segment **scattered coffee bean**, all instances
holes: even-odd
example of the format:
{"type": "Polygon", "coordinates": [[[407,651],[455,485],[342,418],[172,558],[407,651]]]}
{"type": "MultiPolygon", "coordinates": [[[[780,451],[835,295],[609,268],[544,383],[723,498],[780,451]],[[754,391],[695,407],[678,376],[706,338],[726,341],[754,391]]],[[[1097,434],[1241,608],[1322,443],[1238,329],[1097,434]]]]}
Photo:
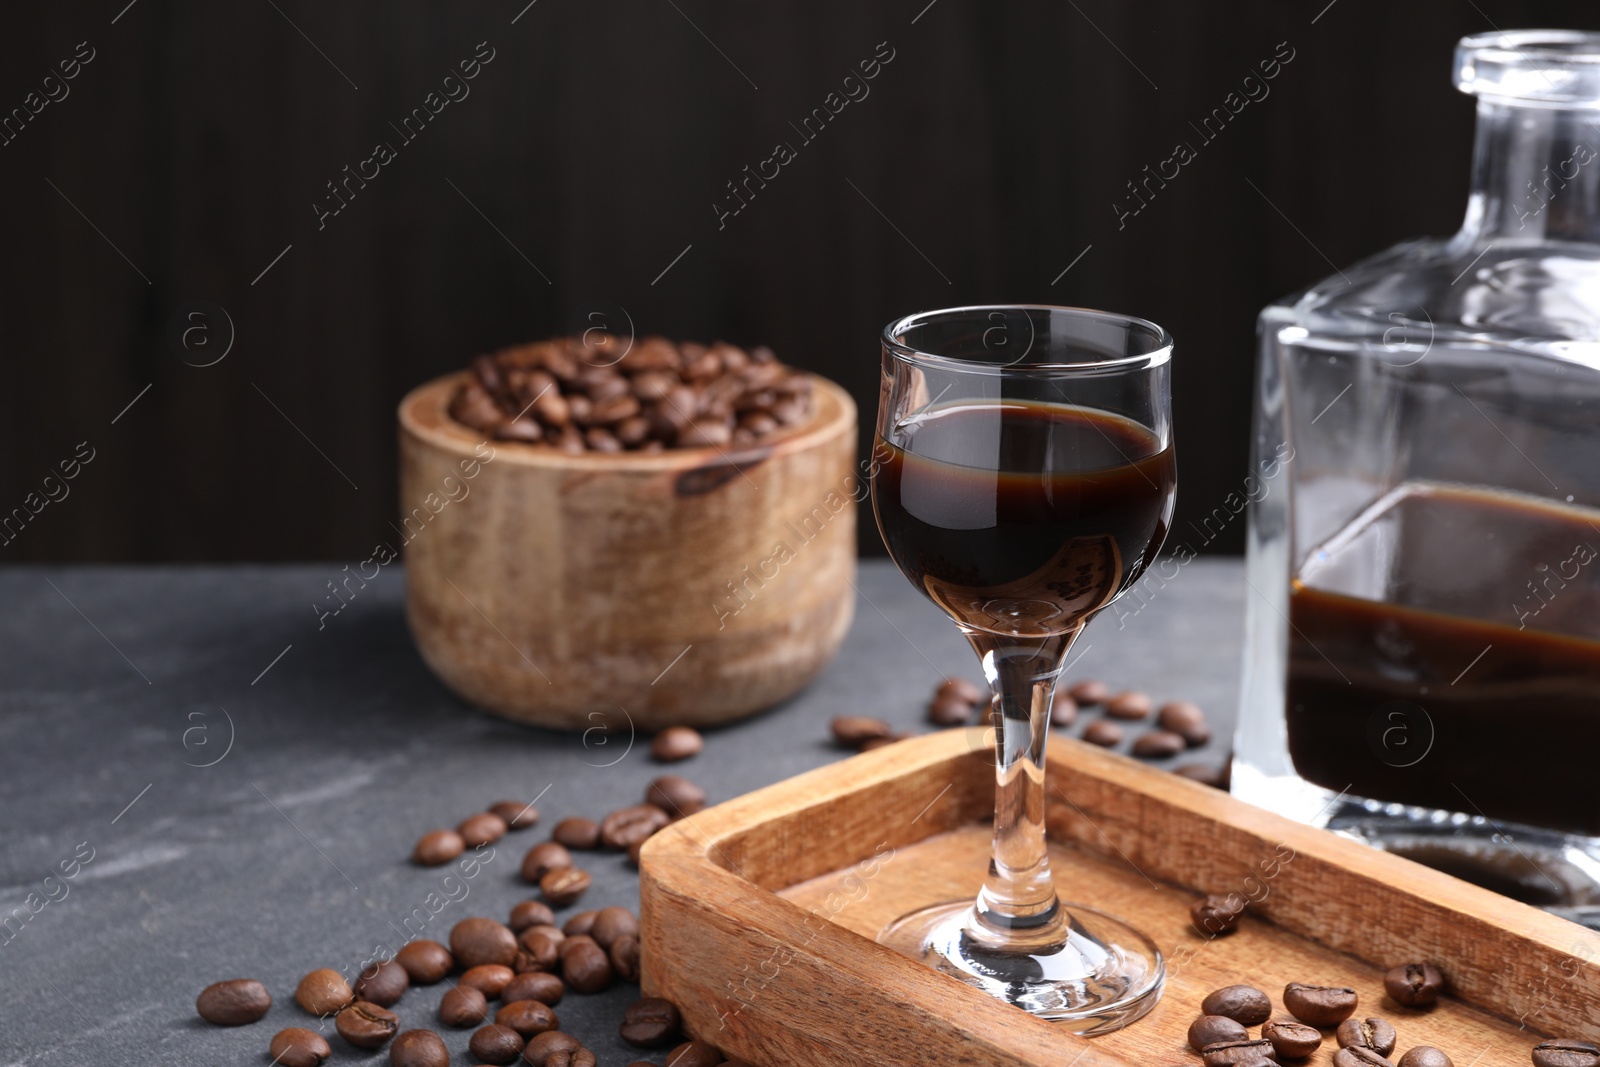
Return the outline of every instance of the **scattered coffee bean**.
{"type": "Polygon", "coordinates": [[[585,994],[597,993],[609,987],[615,976],[607,953],[587,934],[564,939],[560,947],[560,954],[562,973],[566,982],[572,989],[585,994]]]}
{"type": "Polygon", "coordinates": [[[1409,1007],[1421,1007],[1435,1003],[1444,985],[1444,977],[1441,971],[1431,963],[1421,962],[1398,966],[1388,971],[1385,976],[1385,989],[1389,996],[1399,1004],[1409,1007]]]}
{"type": "Polygon", "coordinates": [[[1322,1028],[1332,1027],[1350,1017],[1357,1007],[1358,999],[1356,992],[1352,989],[1341,987],[1324,987],[1298,983],[1288,983],[1283,994],[1283,1003],[1285,1008],[1300,1021],[1322,1028]]]}
{"type": "Polygon", "coordinates": [[[600,836],[600,825],[593,820],[581,817],[569,817],[558,822],[552,831],[552,841],[571,849],[588,850],[598,847],[600,836]]]}
{"type": "Polygon", "coordinates": [[[1111,747],[1116,745],[1124,739],[1124,729],[1117,724],[1103,719],[1098,719],[1089,723],[1082,735],[1082,739],[1088,743],[1105,747],[1111,747]]]}
{"type": "Polygon", "coordinates": [[[1086,679],[1071,686],[1068,691],[1073,700],[1080,706],[1090,706],[1102,704],[1111,697],[1112,693],[1108,685],[1098,680],[1086,679]]]}
{"type": "Polygon", "coordinates": [[[1545,1041],[1535,1046],[1531,1052],[1533,1067],[1596,1067],[1600,1062],[1600,1048],[1590,1042],[1569,1038],[1559,1038],[1545,1041]]]}
{"type": "Polygon", "coordinates": [[[1061,693],[1055,693],[1052,698],[1050,713],[1050,725],[1057,727],[1067,727],[1074,724],[1078,715],[1078,705],[1071,697],[1061,693]]]}
{"type": "Polygon", "coordinates": [[[1244,1026],[1230,1018],[1218,1015],[1200,1015],[1190,1026],[1187,1033],[1187,1038],[1190,1045],[1196,1052],[1201,1052],[1209,1045],[1225,1042],[1236,1042],[1248,1040],[1248,1032],[1244,1026]]]}
{"type": "Polygon", "coordinates": [[[543,971],[532,971],[516,975],[500,996],[508,1003],[523,1000],[535,1000],[550,1006],[558,1004],[564,995],[565,985],[557,975],[543,971]]]}
{"type": "Polygon", "coordinates": [[[550,1056],[563,1052],[571,1053],[582,1047],[580,1042],[571,1035],[559,1030],[553,1030],[536,1035],[528,1041],[523,1055],[525,1061],[533,1067],[545,1067],[550,1056]]]}
{"type": "Polygon", "coordinates": [[[1137,757],[1154,759],[1169,758],[1183,751],[1187,745],[1179,734],[1164,730],[1158,729],[1146,732],[1136,739],[1131,750],[1137,757]]]}
{"type": "Polygon", "coordinates": [[[359,1000],[336,1015],[335,1027],[340,1036],[352,1046],[363,1049],[376,1049],[388,1042],[398,1032],[399,1016],[379,1005],[359,1000]]]}
{"type": "Polygon", "coordinates": [[[1345,1048],[1360,1047],[1370,1049],[1386,1057],[1393,1051],[1397,1040],[1397,1035],[1393,1026],[1384,1019],[1373,1017],[1362,1019],[1350,1017],[1339,1024],[1335,1036],[1339,1046],[1345,1048]]]}
{"type": "Polygon", "coordinates": [[[516,953],[517,939],[508,927],[491,919],[480,917],[468,917],[456,923],[450,933],[450,948],[457,965],[466,969],[485,964],[497,964],[509,966],[516,953]]]}
{"type": "Polygon", "coordinates": [[[487,1017],[487,999],[480,990],[472,987],[458,986],[444,993],[438,1012],[439,1020],[446,1025],[454,1027],[476,1026],[487,1017]]]}
{"type": "Polygon", "coordinates": [[[470,816],[457,826],[457,831],[466,847],[474,848],[497,841],[504,836],[508,829],[508,825],[500,816],[490,812],[482,812],[470,816]]]}
{"type": "Polygon", "coordinates": [[[1203,711],[1198,705],[1187,701],[1173,701],[1162,705],[1157,714],[1158,725],[1163,729],[1178,735],[1185,741],[1188,747],[1197,747],[1210,741],[1211,731],[1203,711]]]}
{"type": "Polygon", "coordinates": [[[353,988],[356,999],[387,1008],[398,1002],[410,986],[410,977],[405,968],[393,959],[375,962],[358,976],[353,988]]]}
{"type": "Polygon", "coordinates": [[[495,1024],[513,1029],[525,1039],[539,1033],[559,1029],[559,1019],[547,1004],[537,1000],[525,999],[506,1003],[495,1015],[495,1024]]]}
{"type": "Polygon", "coordinates": [[[591,909],[574,913],[561,927],[562,933],[566,936],[573,936],[590,934],[599,914],[599,909],[591,909]]]}
{"type": "Polygon", "coordinates": [[[622,1039],[635,1047],[651,1049],[666,1048],[677,1043],[680,1035],[681,1017],[676,1005],[662,998],[647,997],[636,1001],[625,1010],[620,1031],[622,1039]]]}
{"type": "Polygon", "coordinates": [[[318,1033],[304,1028],[292,1027],[281,1030],[273,1037],[268,1051],[273,1063],[281,1067],[318,1067],[332,1055],[332,1051],[326,1040],[318,1033]]]}
{"type": "Polygon", "coordinates": [[[1406,1052],[1398,1062],[1398,1067],[1454,1067],[1452,1059],[1442,1051],[1432,1046],[1416,1046],[1406,1052]]]}
{"type": "Polygon", "coordinates": [[[1300,1059],[1311,1055],[1320,1045],[1322,1034],[1315,1028],[1298,1022],[1279,1020],[1266,1023],[1262,1028],[1261,1036],[1270,1042],[1279,1059],[1300,1059]]]}
{"type": "Polygon", "coordinates": [[[934,698],[936,701],[946,699],[958,701],[964,704],[970,709],[988,701],[989,693],[985,688],[964,677],[952,676],[944,679],[936,689],[934,698]]]}
{"type": "Polygon", "coordinates": [[[631,934],[621,936],[611,943],[607,951],[615,976],[625,982],[636,983],[640,981],[640,944],[637,937],[631,934]]]}
{"type": "Polygon", "coordinates": [[[1200,763],[1189,763],[1173,769],[1172,773],[1201,783],[1216,788],[1226,788],[1227,767],[1219,768],[1200,763]]]}
{"type": "Polygon", "coordinates": [[[354,994],[349,984],[341,973],[331,968],[320,968],[305,975],[298,984],[295,995],[295,1002],[309,1014],[316,1016],[333,1015],[354,1001],[354,994]]]}
{"type": "Polygon", "coordinates": [[[1244,1039],[1220,1042],[1206,1045],[1201,1054],[1207,1067],[1255,1067],[1265,1061],[1271,1064],[1273,1049],[1271,1042],[1265,1039],[1244,1039]]]}
{"type": "MultiPolygon", "coordinates": [[[[526,900],[514,906],[510,914],[508,925],[517,934],[534,925],[553,925],[555,921],[554,913],[546,903],[535,900],[526,900]]],[[[539,876],[546,872],[540,871],[539,876]]]]}
{"type": "Polygon", "coordinates": [[[972,719],[975,706],[958,697],[938,696],[928,704],[926,714],[928,722],[935,726],[950,727],[965,725],[972,719]]]}
{"type": "Polygon", "coordinates": [[[390,1062],[393,1067],[448,1067],[450,1060],[448,1051],[441,1037],[432,1030],[413,1029],[399,1033],[390,1049],[390,1062]]]}
{"type": "Polygon", "coordinates": [[[1190,913],[1193,924],[1201,933],[1213,936],[1225,935],[1234,931],[1246,905],[1246,899],[1237,894],[1217,895],[1212,893],[1191,906],[1190,913]]]}
{"type": "Polygon", "coordinates": [[[1117,694],[1104,702],[1104,713],[1113,718],[1127,720],[1140,720],[1148,717],[1152,709],[1153,702],[1147,694],[1136,691],[1125,691],[1117,694]]]}
{"type": "Polygon", "coordinates": [[[1396,1067],[1388,1059],[1371,1049],[1356,1046],[1338,1049],[1333,1055],[1332,1060],[1334,1067],[1396,1067]]]}
{"type": "Polygon", "coordinates": [[[625,850],[635,843],[646,839],[667,825],[672,819],[667,810],[653,803],[644,803],[621,809],[606,816],[600,827],[600,841],[608,848],[625,850]]]}
{"type": "Polygon", "coordinates": [[[469,1041],[469,1051],[485,1064],[504,1065],[510,1064],[522,1054],[525,1043],[524,1038],[510,1027],[492,1023],[474,1032],[469,1041]]]}
{"type": "Polygon", "coordinates": [[[233,979],[214,983],[203,990],[196,999],[196,1010],[203,1019],[216,1025],[235,1026],[253,1023],[262,1018],[272,1006],[272,999],[265,987],[258,981],[251,979],[233,979]]]}
{"type": "Polygon", "coordinates": [[[639,924],[637,919],[628,908],[617,906],[610,906],[599,910],[595,915],[589,932],[602,947],[608,949],[617,938],[624,936],[637,936],[639,932],[639,924]]]}
{"type": "Polygon", "coordinates": [[[831,723],[831,731],[835,742],[846,748],[857,749],[866,742],[875,738],[888,737],[893,731],[887,722],[873,718],[853,716],[835,717],[831,723]]]}
{"type": "Polygon", "coordinates": [[[651,757],[659,762],[675,762],[690,758],[700,753],[704,744],[702,735],[694,729],[686,726],[674,726],[664,730],[654,738],[651,747],[651,757]]]}
{"type": "Polygon", "coordinates": [[[401,948],[394,959],[404,968],[413,985],[432,985],[444,979],[454,967],[454,958],[446,947],[436,941],[423,939],[409,942],[401,948]]]}
{"type": "Polygon", "coordinates": [[[413,861],[422,866],[440,866],[460,856],[464,850],[465,844],[460,834],[452,830],[434,830],[420,838],[414,848],[413,861]]]}
{"type": "Polygon", "coordinates": [[[1245,1026],[1253,1026],[1263,1023],[1271,1016],[1272,1006],[1268,996],[1258,989],[1244,984],[1238,984],[1214,990],[1202,1001],[1201,1010],[1204,1014],[1225,1016],[1245,1026]]]}
{"type": "Polygon", "coordinates": [[[588,873],[578,868],[571,867],[549,871],[540,881],[540,889],[546,901],[553,907],[560,908],[574,903],[590,886],[592,879],[588,873]]]}
{"type": "Polygon", "coordinates": [[[699,1041],[689,1041],[678,1046],[668,1053],[665,1060],[666,1067],[719,1067],[724,1062],[720,1052],[713,1046],[699,1041]]]}
{"type": "Polygon", "coordinates": [[[527,929],[517,936],[519,948],[530,957],[535,967],[540,970],[554,970],[560,958],[560,946],[566,936],[562,930],[552,925],[538,925],[527,929]]]}
{"type": "MultiPolygon", "coordinates": [[[[524,857],[521,869],[521,878],[531,884],[537,884],[549,871],[573,866],[573,859],[567,848],[558,842],[550,841],[533,846],[524,857]]],[[[595,831],[597,839],[599,829],[596,825],[595,831]]]]}
{"type": "Polygon", "coordinates": [[[479,989],[488,1000],[498,999],[515,976],[510,967],[496,964],[486,964],[470,968],[463,973],[458,980],[458,986],[467,986],[479,989]]]}
{"type": "Polygon", "coordinates": [[[628,858],[630,865],[635,868],[639,867],[642,848],[646,843],[645,839],[630,845],[628,849],[628,858]]]}
{"type": "MultiPolygon", "coordinates": [[[[664,775],[652,781],[645,794],[645,802],[661,809],[674,818],[695,814],[706,807],[706,794],[704,789],[692,781],[677,775],[664,775]]],[[[604,839],[604,826],[601,833],[604,839]]]]}
{"type": "Polygon", "coordinates": [[[539,817],[539,812],[533,805],[515,801],[501,801],[489,806],[488,811],[500,817],[505,823],[509,830],[519,830],[529,828],[537,824],[539,817]]]}
{"type": "Polygon", "coordinates": [[[597,1067],[597,1056],[590,1050],[581,1046],[569,1051],[563,1050],[552,1053],[545,1059],[543,1067],[597,1067]]]}

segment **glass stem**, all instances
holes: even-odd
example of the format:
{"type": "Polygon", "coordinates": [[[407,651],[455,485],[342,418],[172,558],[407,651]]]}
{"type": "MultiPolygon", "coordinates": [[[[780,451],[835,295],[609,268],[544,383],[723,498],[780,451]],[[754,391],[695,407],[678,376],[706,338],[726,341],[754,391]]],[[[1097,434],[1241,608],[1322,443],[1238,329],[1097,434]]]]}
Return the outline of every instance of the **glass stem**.
{"type": "Polygon", "coordinates": [[[989,872],[976,903],[976,917],[991,940],[1002,934],[1008,942],[1021,938],[1032,944],[1064,936],[1066,919],[1059,905],[1049,866],[1044,823],[1045,752],[1053,690],[1067,652],[1081,628],[1048,637],[1012,637],[967,629],[967,638],[981,658],[984,671],[991,687],[997,775],[993,850],[989,872]]]}

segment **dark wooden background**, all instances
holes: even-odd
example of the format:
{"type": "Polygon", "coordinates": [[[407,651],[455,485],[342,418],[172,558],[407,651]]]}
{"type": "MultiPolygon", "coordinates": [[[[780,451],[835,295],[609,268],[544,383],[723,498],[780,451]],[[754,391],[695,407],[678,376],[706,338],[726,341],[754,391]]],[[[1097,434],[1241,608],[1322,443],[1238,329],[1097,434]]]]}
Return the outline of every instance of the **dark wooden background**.
{"type": "MultiPolygon", "coordinates": [[[[85,440],[96,457],[0,554],[0,561],[357,558],[382,536],[396,505],[394,406],[405,390],[489,347],[563,331],[592,307],[623,307],[641,333],[759,343],[847,385],[871,419],[879,328],[909,310],[992,300],[1092,305],[1155,318],[1176,334],[1181,524],[1213,507],[1245,477],[1255,313],[1264,303],[1406,236],[1453,231],[1464,207],[1473,106],[1450,87],[1452,45],[1463,33],[1536,25],[1600,27],[1593,0],[1251,0],[1244,2],[866,0],[496,0],[490,3],[96,0],[8,10],[0,45],[0,113],[9,113],[85,40],[96,56],[1,152],[0,338],[8,380],[0,401],[0,513],[10,512],[85,440]],[[485,40],[495,59],[322,230],[312,206],[413,108],[485,40]],[[895,57],[814,142],[800,147],[792,128],[885,40],[895,57]],[[721,230],[712,204],[778,141],[796,142],[800,155],[721,230]],[[1211,144],[1192,129],[1283,43],[1295,57],[1211,144]],[[1199,152],[1141,213],[1119,223],[1113,204],[1181,139],[1199,152]],[[170,326],[197,301],[225,309],[236,336],[225,360],[203,368],[228,331],[215,312],[185,352],[170,326]]],[[[1238,551],[1242,521],[1213,546],[1238,551]]],[[[863,524],[863,550],[880,551],[870,520],[863,524]]]]}

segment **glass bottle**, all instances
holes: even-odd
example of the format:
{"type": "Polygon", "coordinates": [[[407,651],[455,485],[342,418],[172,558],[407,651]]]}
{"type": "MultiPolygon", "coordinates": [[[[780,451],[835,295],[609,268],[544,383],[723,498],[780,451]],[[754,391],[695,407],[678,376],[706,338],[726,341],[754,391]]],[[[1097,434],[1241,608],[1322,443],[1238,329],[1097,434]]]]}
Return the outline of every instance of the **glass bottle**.
{"type": "Polygon", "coordinates": [[[1232,789],[1249,801],[1399,852],[1600,928],[1600,790],[1590,786],[1600,744],[1600,33],[1516,31],[1466,37],[1455,52],[1456,86],[1478,98],[1471,195],[1457,235],[1402,243],[1266,308],[1260,315],[1244,674],[1232,789]]]}

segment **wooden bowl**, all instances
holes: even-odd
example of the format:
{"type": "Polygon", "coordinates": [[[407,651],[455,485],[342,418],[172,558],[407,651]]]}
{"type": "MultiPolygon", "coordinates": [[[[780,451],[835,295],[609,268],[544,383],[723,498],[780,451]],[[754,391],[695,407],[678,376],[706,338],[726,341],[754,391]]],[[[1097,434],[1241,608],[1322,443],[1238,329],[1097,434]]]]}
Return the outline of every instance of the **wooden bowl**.
{"type": "Polygon", "coordinates": [[[844,389],[814,377],[813,416],[807,423],[751,446],[638,453],[567,455],[548,448],[488,440],[449,417],[447,407],[467,371],[424,383],[399,404],[401,526],[405,537],[408,621],[425,662],[460,697],[506,717],[550,727],[652,730],[675,724],[706,725],[737,719],[776,704],[804,687],[835,653],[852,619],[854,604],[856,407],[844,389]]]}

